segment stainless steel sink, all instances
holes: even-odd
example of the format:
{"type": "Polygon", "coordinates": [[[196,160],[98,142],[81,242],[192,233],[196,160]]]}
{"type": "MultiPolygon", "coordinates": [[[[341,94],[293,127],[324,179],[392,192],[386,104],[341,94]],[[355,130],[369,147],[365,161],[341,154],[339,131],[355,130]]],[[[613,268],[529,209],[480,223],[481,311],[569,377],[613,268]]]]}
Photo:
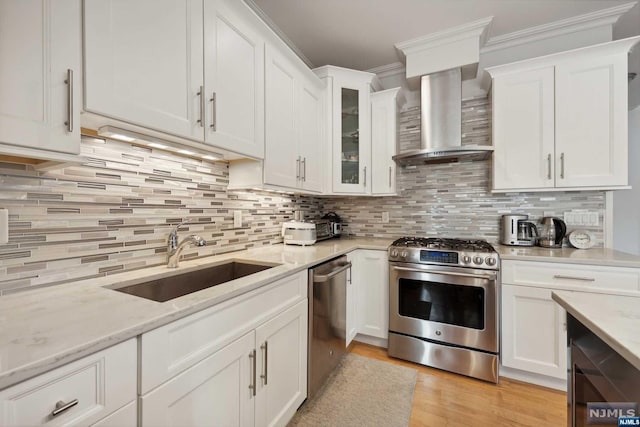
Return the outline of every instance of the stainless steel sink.
{"type": "Polygon", "coordinates": [[[160,302],[164,302],[185,295],[221,284],[236,279],[250,275],[277,266],[273,264],[257,264],[246,262],[232,261],[227,263],[218,265],[211,267],[133,285],[112,289],[117,291],[160,302]]]}

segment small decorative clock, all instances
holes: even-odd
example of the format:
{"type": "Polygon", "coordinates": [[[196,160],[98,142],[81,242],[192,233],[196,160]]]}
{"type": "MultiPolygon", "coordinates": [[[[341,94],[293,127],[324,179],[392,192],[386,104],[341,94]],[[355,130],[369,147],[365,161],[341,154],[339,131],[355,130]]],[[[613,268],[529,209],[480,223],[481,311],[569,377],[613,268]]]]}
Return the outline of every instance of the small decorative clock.
{"type": "Polygon", "coordinates": [[[595,245],[595,238],[592,233],[586,230],[573,230],[568,236],[569,243],[574,247],[580,249],[589,249],[595,245]]]}

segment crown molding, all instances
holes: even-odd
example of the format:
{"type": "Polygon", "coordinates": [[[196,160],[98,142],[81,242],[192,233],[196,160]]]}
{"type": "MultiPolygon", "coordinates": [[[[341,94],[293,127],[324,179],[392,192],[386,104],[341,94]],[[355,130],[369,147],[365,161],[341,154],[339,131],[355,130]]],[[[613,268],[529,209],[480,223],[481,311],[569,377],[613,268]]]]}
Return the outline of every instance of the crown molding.
{"type": "Polygon", "coordinates": [[[307,58],[304,54],[286,35],[257,4],[252,0],[243,0],[253,11],[296,55],[311,69],[316,68],[312,61],[307,58]]]}
{"type": "Polygon", "coordinates": [[[380,78],[384,78],[396,75],[404,75],[406,72],[406,68],[404,64],[400,62],[395,62],[393,63],[384,65],[365,70],[367,72],[375,74],[380,78]]]}
{"type": "Polygon", "coordinates": [[[435,47],[474,37],[478,37],[480,46],[484,44],[488,30],[493,19],[492,16],[454,27],[450,28],[424,36],[395,44],[396,49],[400,50],[405,55],[415,53],[435,47]]]}
{"type": "Polygon", "coordinates": [[[624,14],[636,5],[638,2],[631,2],[617,6],[557,21],[490,38],[481,49],[481,53],[485,53],[517,46],[537,41],[560,36],[607,25],[613,25],[624,14]]]}

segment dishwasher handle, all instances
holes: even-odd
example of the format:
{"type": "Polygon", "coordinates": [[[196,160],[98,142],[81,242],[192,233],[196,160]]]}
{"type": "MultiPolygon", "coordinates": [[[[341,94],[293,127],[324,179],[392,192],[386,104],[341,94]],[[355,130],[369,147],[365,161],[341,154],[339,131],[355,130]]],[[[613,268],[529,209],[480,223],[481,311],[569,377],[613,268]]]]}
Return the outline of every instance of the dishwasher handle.
{"type": "Polygon", "coordinates": [[[323,275],[315,275],[314,273],[313,279],[314,283],[318,283],[325,282],[329,280],[335,276],[343,272],[352,267],[352,263],[351,262],[347,262],[347,263],[341,265],[336,269],[327,274],[323,275]]]}

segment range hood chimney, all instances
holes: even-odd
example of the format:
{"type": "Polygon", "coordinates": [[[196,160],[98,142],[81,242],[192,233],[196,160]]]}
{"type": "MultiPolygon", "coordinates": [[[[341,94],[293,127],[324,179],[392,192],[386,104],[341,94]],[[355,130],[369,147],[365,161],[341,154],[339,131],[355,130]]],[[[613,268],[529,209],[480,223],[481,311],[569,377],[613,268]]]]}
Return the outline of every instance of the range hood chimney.
{"type": "Polygon", "coordinates": [[[419,149],[404,152],[392,157],[399,165],[415,165],[429,163],[436,163],[455,162],[459,160],[483,160],[490,157],[493,149],[491,146],[467,145],[462,146],[461,129],[461,68],[457,68],[421,76],[421,145],[419,149]]]}

